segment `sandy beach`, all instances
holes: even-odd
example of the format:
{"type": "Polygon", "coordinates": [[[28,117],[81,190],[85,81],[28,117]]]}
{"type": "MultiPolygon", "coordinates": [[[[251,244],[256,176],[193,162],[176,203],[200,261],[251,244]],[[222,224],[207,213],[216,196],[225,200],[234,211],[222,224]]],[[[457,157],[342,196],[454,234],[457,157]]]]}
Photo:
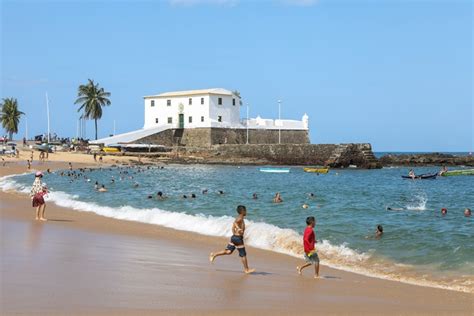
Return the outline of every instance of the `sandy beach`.
{"type": "MultiPolygon", "coordinates": [[[[257,269],[257,274],[243,275],[238,255],[218,259],[212,266],[208,260],[208,252],[225,247],[227,240],[174,230],[148,224],[111,219],[91,213],[74,211],[48,203],[46,213],[49,222],[34,222],[34,213],[29,197],[13,192],[1,192],[1,314],[211,314],[272,314],[299,315],[303,314],[414,315],[472,315],[474,311],[474,295],[465,293],[406,284],[363,276],[326,267],[322,261],[321,279],[315,281],[308,270],[301,278],[294,269],[302,261],[292,257],[248,247],[249,264],[257,269]]],[[[34,164],[32,169],[65,168],[68,162],[93,164],[92,156],[72,153],[59,153],[50,156],[49,162],[38,165],[34,164]]],[[[0,176],[26,172],[25,156],[18,163],[12,158],[0,172],[0,176]]],[[[105,163],[129,162],[129,157],[105,157],[105,163]]]]}

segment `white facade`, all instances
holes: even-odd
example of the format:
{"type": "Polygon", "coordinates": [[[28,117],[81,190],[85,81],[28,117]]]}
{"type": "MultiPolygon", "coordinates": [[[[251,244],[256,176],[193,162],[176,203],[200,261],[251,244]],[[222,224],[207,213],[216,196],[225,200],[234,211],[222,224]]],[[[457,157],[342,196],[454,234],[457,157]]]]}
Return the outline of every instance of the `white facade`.
{"type": "Polygon", "coordinates": [[[240,99],[230,91],[225,89],[208,89],[204,90],[197,90],[170,92],[144,97],[145,109],[144,129],[165,125],[169,128],[226,127],[238,127],[240,124],[240,99]]]}
{"type": "Polygon", "coordinates": [[[240,98],[231,91],[220,88],[213,89],[194,90],[170,92],[154,95],[144,97],[145,116],[144,123],[144,129],[161,127],[168,128],[208,128],[212,127],[229,128],[273,129],[296,130],[308,130],[308,117],[305,113],[301,121],[293,120],[282,120],[262,119],[259,115],[257,118],[240,120],[240,98]]]}

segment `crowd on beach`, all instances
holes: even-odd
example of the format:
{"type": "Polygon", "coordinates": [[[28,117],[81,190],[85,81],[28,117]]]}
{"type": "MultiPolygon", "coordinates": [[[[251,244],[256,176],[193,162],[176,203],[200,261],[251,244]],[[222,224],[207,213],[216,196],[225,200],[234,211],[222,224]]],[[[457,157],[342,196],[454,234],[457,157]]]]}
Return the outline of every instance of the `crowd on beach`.
{"type": "MultiPolygon", "coordinates": [[[[209,259],[212,264],[217,257],[231,254],[237,249],[243,265],[245,273],[251,273],[256,270],[249,268],[244,243],[245,223],[244,219],[247,214],[246,206],[240,205],[237,208],[237,216],[232,226],[232,236],[228,244],[223,250],[210,254],[209,259]]],[[[303,243],[305,264],[297,267],[298,274],[301,274],[304,269],[314,264],[314,274],[315,278],[319,277],[319,257],[315,247],[316,239],[314,228],[316,224],[316,218],[312,216],[306,217],[306,226],[303,236],[303,243]]],[[[35,178],[30,193],[32,201],[32,205],[36,210],[36,220],[43,221],[47,221],[45,214],[46,205],[44,197],[49,193],[47,185],[42,182],[43,173],[39,171],[35,173],[35,178]]],[[[70,183],[77,181],[93,182],[91,178],[87,173],[98,169],[90,168],[82,168],[74,169],[72,163],[69,161],[67,170],[59,171],[58,175],[62,177],[68,177],[70,183]]],[[[128,166],[124,167],[117,167],[114,169],[119,171],[118,181],[134,180],[134,175],[145,172],[153,167],[150,166],[128,166]]],[[[383,226],[379,224],[376,228],[374,235],[365,237],[368,238],[380,239],[384,233],[383,226]]],[[[155,195],[147,195],[147,199],[151,199],[164,200],[168,198],[162,191],[158,191],[155,195]]],[[[94,188],[97,192],[107,192],[106,184],[95,181],[94,188]]],[[[274,203],[283,203],[283,198],[280,192],[276,192],[272,201],[274,203]]],[[[192,192],[189,196],[185,194],[180,197],[184,199],[190,198],[195,200],[198,196],[192,192]]],[[[473,214],[467,207],[464,211],[464,216],[469,217],[473,214]]],[[[441,216],[447,216],[447,208],[441,208],[441,216]]],[[[313,193],[306,193],[311,200],[317,196],[313,193]]],[[[386,207],[390,211],[399,211],[404,209],[386,207]]],[[[116,180],[113,174],[110,179],[110,184],[113,185],[116,180]]],[[[215,192],[220,195],[226,194],[222,189],[215,192]]],[[[256,192],[252,194],[252,199],[258,199],[258,195],[256,192]]],[[[303,209],[308,209],[309,205],[305,202],[302,206],[303,209]]],[[[201,193],[204,195],[209,193],[208,189],[204,189],[201,193]]],[[[133,182],[133,187],[139,187],[139,182],[133,182]]],[[[45,155],[39,159],[47,159],[45,155]]],[[[112,171],[112,167],[105,168],[112,171]]],[[[45,171],[51,173],[50,168],[45,171]]],[[[159,169],[165,169],[161,165],[159,169]]],[[[33,160],[33,152],[31,158],[33,160]]],[[[101,166],[98,170],[102,170],[101,166]]]]}

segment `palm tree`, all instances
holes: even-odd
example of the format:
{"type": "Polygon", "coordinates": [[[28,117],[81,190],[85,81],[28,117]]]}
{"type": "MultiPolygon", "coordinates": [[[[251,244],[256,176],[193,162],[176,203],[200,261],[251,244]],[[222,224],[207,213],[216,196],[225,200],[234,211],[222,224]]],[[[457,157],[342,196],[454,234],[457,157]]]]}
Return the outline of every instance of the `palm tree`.
{"type": "Polygon", "coordinates": [[[3,98],[3,104],[1,104],[1,120],[3,128],[8,132],[10,141],[12,138],[14,133],[18,133],[18,129],[20,118],[24,113],[18,110],[18,104],[17,99],[13,98],[3,98]]]}
{"type": "Polygon", "coordinates": [[[78,94],[76,99],[75,104],[80,104],[78,111],[79,112],[83,109],[83,118],[88,119],[94,119],[95,123],[95,138],[97,141],[97,122],[102,116],[102,107],[107,106],[111,104],[111,102],[108,98],[111,94],[105,91],[104,88],[99,87],[99,84],[88,78],[88,83],[84,85],[80,85],[78,89],[78,94]]]}

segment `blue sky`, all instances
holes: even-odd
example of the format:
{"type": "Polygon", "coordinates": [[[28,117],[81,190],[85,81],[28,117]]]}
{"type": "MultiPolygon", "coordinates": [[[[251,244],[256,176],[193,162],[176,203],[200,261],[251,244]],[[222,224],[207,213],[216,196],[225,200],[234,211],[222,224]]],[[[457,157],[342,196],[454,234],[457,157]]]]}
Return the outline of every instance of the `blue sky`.
{"type": "MultiPolygon", "coordinates": [[[[143,96],[167,91],[216,87],[240,90],[245,103],[250,104],[251,116],[277,117],[277,99],[282,99],[282,118],[300,119],[305,112],[309,115],[312,143],[370,142],[376,151],[474,151],[473,110],[473,6],[471,1],[402,1],[274,0],[260,1],[226,0],[114,1],[1,1],[1,97],[16,97],[22,110],[28,114],[29,135],[42,133],[46,130],[45,91],[50,95],[52,130],[63,136],[75,136],[78,115],[74,103],[78,85],[92,78],[112,94],[112,106],[106,109],[99,125],[99,136],[105,136],[112,132],[114,119],[119,133],[143,127],[143,96]]],[[[87,129],[89,138],[93,136],[93,124],[89,123],[87,129]]],[[[24,121],[18,134],[24,136],[24,121]]]]}

